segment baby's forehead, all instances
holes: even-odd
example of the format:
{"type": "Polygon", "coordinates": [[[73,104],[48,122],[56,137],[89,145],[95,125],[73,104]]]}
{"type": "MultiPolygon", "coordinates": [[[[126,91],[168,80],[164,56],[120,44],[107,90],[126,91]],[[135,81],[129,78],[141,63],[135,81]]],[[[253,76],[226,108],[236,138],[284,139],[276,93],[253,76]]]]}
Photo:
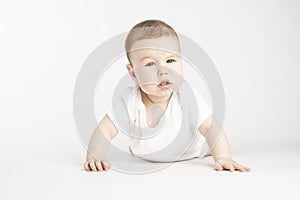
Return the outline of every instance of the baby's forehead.
{"type": "Polygon", "coordinates": [[[153,48],[148,48],[146,49],[140,49],[133,52],[132,51],[132,56],[140,61],[142,61],[148,59],[156,59],[173,58],[179,58],[180,56],[175,52],[171,52],[167,50],[163,49],[153,48]]]}
{"type": "Polygon", "coordinates": [[[166,37],[162,37],[149,39],[144,39],[136,41],[132,46],[129,53],[133,53],[138,55],[145,54],[153,55],[160,54],[171,54],[175,55],[180,56],[180,49],[179,42],[176,38],[170,36],[166,37]]]}

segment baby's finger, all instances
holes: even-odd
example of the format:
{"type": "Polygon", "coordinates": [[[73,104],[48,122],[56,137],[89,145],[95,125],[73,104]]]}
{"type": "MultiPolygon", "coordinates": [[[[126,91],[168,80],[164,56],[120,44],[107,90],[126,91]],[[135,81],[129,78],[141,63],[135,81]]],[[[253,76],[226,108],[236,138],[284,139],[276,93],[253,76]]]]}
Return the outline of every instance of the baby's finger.
{"type": "Polygon", "coordinates": [[[226,163],[221,163],[221,164],[224,170],[225,169],[229,169],[229,167],[230,167],[228,162],[224,162],[226,163]]]}
{"type": "Polygon", "coordinates": [[[109,170],[111,166],[110,165],[110,164],[105,161],[102,161],[102,165],[104,170],[107,171],[109,170]]]}
{"type": "Polygon", "coordinates": [[[234,168],[232,164],[228,162],[227,161],[224,165],[223,163],[223,167],[226,169],[231,171],[232,173],[234,170],[234,168]]]}
{"type": "Polygon", "coordinates": [[[215,164],[215,169],[218,171],[222,171],[223,169],[223,168],[217,161],[215,164]]]}
{"type": "Polygon", "coordinates": [[[92,170],[93,171],[97,171],[97,169],[93,160],[92,159],[89,163],[89,165],[92,170]]]}
{"type": "Polygon", "coordinates": [[[85,162],[84,164],[84,168],[86,171],[90,171],[89,165],[88,162],[85,162]]]}
{"type": "Polygon", "coordinates": [[[236,169],[240,171],[245,172],[246,170],[240,165],[235,163],[233,164],[235,168],[236,169]]]}
{"type": "Polygon", "coordinates": [[[245,167],[239,164],[234,164],[237,170],[238,169],[239,171],[246,172],[247,171],[245,167]]]}
{"type": "Polygon", "coordinates": [[[99,160],[96,160],[95,163],[96,166],[99,171],[103,171],[103,169],[99,160]]]}
{"type": "Polygon", "coordinates": [[[234,164],[230,164],[229,168],[231,172],[234,172],[235,170],[234,166],[232,165],[234,164]]]}
{"type": "Polygon", "coordinates": [[[251,169],[247,167],[243,166],[242,167],[247,171],[251,171],[251,169]]]}
{"type": "Polygon", "coordinates": [[[251,171],[251,169],[240,164],[238,165],[246,171],[251,171]]]}

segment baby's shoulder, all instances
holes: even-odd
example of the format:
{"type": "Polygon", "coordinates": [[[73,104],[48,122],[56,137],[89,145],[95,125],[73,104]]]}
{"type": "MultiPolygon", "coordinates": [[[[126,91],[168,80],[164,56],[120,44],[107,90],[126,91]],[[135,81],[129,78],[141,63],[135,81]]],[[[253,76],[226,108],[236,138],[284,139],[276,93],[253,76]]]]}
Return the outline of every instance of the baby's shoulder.
{"type": "Polygon", "coordinates": [[[133,86],[123,86],[125,87],[121,87],[116,89],[115,90],[113,97],[117,98],[118,99],[128,99],[133,94],[137,93],[137,89],[133,86]]]}

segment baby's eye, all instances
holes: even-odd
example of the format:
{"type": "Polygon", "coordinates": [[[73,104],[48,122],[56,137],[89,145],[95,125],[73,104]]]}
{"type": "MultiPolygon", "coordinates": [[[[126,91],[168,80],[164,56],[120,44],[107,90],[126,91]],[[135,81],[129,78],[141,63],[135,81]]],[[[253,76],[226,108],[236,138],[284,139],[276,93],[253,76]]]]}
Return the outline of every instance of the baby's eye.
{"type": "Polygon", "coordinates": [[[150,67],[156,65],[156,63],[154,62],[150,62],[145,65],[146,67],[150,67]]]}
{"type": "Polygon", "coordinates": [[[174,59],[169,59],[165,62],[170,63],[176,62],[176,60],[174,59]]]}

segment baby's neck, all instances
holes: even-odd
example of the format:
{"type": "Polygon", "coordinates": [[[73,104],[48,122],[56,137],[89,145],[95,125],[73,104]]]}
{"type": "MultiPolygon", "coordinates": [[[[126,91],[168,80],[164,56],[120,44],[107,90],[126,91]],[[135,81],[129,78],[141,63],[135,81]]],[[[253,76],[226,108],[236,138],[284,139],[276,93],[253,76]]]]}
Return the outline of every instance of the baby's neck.
{"type": "Polygon", "coordinates": [[[152,95],[151,95],[144,93],[140,88],[142,101],[144,103],[146,107],[156,105],[156,106],[160,106],[165,109],[167,106],[170,100],[173,93],[169,93],[171,94],[163,97],[160,97],[152,95]]]}
{"type": "Polygon", "coordinates": [[[145,93],[144,93],[140,88],[142,101],[145,106],[146,112],[146,121],[148,126],[153,128],[157,125],[165,111],[167,107],[173,93],[172,93],[167,97],[162,98],[160,97],[155,99],[155,96],[150,96],[145,93]]]}

